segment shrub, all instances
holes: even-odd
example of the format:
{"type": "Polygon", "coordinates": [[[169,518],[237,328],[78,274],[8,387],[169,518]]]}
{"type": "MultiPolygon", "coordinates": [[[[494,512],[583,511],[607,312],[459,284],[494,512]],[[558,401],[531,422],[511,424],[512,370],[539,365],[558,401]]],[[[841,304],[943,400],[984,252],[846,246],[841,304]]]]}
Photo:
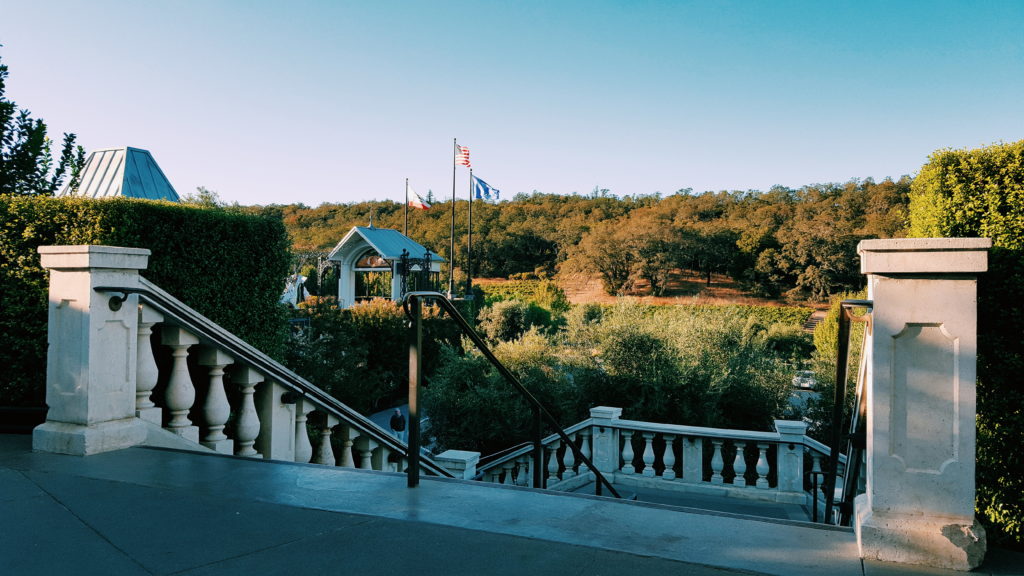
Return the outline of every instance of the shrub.
{"type": "Polygon", "coordinates": [[[525,303],[516,300],[498,301],[489,307],[481,310],[478,317],[478,328],[490,341],[509,341],[517,339],[530,329],[535,327],[545,329],[550,326],[551,316],[548,311],[532,303],[525,303]]]}
{"type": "Polygon", "coordinates": [[[0,363],[5,367],[0,382],[0,405],[41,405],[44,399],[46,354],[47,276],[40,264],[37,248],[43,245],[105,245],[146,248],[152,251],[144,276],[179,299],[268,354],[280,357],[286,336],[285,315],[278,302],[289,259],[287,235],[280,218],[246,215],[223,209],[205,209],[169,203],[129,199],[94,200],[78,198],[0,197],[0,363]]]}
{"type": "Polygon", "coordinates": [[[988,273],[980,276],[978,291],[978,364],[977,512],[987,525],[991,539],[1024,548],[1024,460],[1019,455],[1018,447],[1024,443],[1024,389],[1018,381],[1024,367],[1024,341],[1019,337],[1024,321],[1024,156],[1024,141],[969,150],[941,150],[933,153],[913,183],[911,193],[911,235],[918,237],[990,237],[993,241],[988,273]]]}

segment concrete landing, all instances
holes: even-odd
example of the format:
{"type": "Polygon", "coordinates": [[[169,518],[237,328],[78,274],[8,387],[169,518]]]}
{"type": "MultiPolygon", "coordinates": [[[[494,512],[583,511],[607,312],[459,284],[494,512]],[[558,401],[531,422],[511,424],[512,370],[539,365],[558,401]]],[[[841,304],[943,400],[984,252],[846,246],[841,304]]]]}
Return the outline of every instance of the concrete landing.
{"type": "Polygon", "coordinates": [[[902,567],[861,567],[852,532],[785,521],[750,520],[737,515],[688,513],[661,506],[564,495],[444,479],[424,479],[417,489],[407,489],[405,476],[143,448],[82,457],[32,453],[28,436],[0,436],[0,572],[6,575],[57,574],[214,574],[349,573],[486,574],[493,576],[532,574],[629,574],[649,572],[717,576],[728,574],[852,575],[947,574],[941,571],[908,571],[902,567]]]}

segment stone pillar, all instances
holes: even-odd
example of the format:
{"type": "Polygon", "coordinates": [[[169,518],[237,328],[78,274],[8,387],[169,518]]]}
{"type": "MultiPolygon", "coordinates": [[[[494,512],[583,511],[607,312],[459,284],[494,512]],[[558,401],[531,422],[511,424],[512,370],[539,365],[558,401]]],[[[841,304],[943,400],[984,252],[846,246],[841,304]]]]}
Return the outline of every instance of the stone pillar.
{"type": "Polygon", "coordinates": [[[295,453],[296,429],[295,425],[296,413],[296,405],[283,403],[282,399],[290,390],[276,382],[268,380],[256,387],[255,402],[260,424],[259,434],[255,443],[256,448],[265,458],[286,461],[295,461],[295,453]]]}
{"type": "Polygon", "coordinates": [[[455,450],[448,450],[432,458],[435,462],[450,472],[456,478],[470,480],[476,475],[476,467],[482,455],[478,452],[455,450]]]}
{"type": "Polygon", "coordinates": [[[977,273],[987,271],[988,238],[867,240],[860,243],[861,270],[868,275],[869,297],[873,301],[872,332],[868,350],[866,493],[857,498],[855,527],[862,557],[967,571],[981,564],[986,547],[984,531],[974,518],[975,486],[975,462],[977,273]]]}
{"type": "Polygon", "coordinates": [[[590,409],[590,415],[593,422],[592,427],[592,449],[591,459],[598,471],[607,476],[611,475],[618,471],[620,454],[618,429],[613,427],[614,421],[620,419],[623,409],[615,407],[599,406],[590,409]]]}
{"type": "Polygon", "coordinates": [[[803,493],[804,481],[804,451],[803,444],[808,425],[802,421],[796,421],[774,420],[774,426],[779,435],[776,458],[777,482],[778,490],[784,492],[803,493]]]}
{"type": "Polygon", "coordinates": [[[120,449],[142,443],[147,435],[144,426],[135,418],[138,311],[138,296],[130,295],[119,305],[110,303],[114,293],[96,292],[93,288],[105,286],[138,287],[138,271],[146,268],[150,251],[145,249],[98,246],[45,246],[39,248],[42,266],[50,272],[48,316],[48,351],[46,381],[47,421],[33,430],[33,450],[66,454],[85,455],[120,449]]]}

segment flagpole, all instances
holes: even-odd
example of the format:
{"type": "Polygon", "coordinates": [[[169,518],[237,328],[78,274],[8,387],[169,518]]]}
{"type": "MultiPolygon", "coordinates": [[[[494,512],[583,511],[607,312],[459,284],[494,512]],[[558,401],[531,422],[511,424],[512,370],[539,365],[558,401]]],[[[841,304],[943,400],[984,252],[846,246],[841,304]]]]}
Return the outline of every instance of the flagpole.
{"type": "Polygon", "coordinates": [[[453,174],[453,187],[452,198],[451,221],[451,231],[449,263],[449,298],[453,298],[455,293],[454,275],[455,261],[455,214],[456,192],[456,170],[455,155],[458,152],[457,139],[453,138],[453,154],[452,158],[453,174]]]}
{"type": "Polygon", "coordinates": [[[472,290],[472,223],[473,191],[473,171],[470,167],[469,174],[469,195],[468,218],[468,244],[467,242],[466,298],[471,300],[472,290]]]}
{"type": "Polygon", "coordinates": [[[408,238],[408,216],[409,198],[408,194],[409,188],[409,181],[406,177],[405,184],[405,195],[404,218],[404,229],[403,234],[408,238]]]}

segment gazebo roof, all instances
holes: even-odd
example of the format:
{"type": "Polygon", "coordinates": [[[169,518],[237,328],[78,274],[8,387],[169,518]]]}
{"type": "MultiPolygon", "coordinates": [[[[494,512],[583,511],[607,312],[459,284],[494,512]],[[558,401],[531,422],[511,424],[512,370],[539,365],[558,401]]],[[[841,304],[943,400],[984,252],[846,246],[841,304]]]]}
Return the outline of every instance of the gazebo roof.
{"type": "Polygon", "coordinates": [[[60,191],[59,196],[78,196],[96,198],[103,198],[120,196],[145,199],[179,201],[179,196],[152,156],[149,151],[130,147],[121,147],[95,150],[90,153],[81,172],[78,190],[70,190],[70,182],[60,191]]]}
{"type": "MultiPolygon", "coordinates": [[[[421,258],[429,250],[396,230],[381,228],[356,226],[352,228],[328,255],[328,260],[342,260],[349,251],[364,246],[360,239],[371,247],[386,260],[396,260],[400,258],[403,250],[408,252],[410,258],[421,258]]],[[[431,251],[431,259],[435,262],[447,262],[444,258],[431,251]]]]}

